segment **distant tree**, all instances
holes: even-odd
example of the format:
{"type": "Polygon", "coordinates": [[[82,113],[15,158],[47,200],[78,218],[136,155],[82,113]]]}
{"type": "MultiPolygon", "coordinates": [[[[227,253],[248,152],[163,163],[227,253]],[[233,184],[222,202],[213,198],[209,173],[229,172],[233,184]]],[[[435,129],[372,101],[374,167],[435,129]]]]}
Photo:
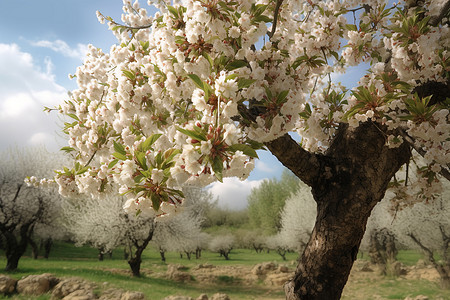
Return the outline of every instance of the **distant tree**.
{"type": "Polygon", "coordinates": [[[266,242],[266,237],[263,233],[262,230],[254,229],[242,229],[235,232],[236,238],[237,238],[239,247],[250,249],[254,250],[257,253],[261,253],[265,247],[266,245],[265,240],[266,242]]]}
{"type": "MultiPolygon", "coordinates": [[[[56,190],[49,189],[45,190],[27,186],[23,180],[30,175],[35,175],[43,177],[51,174],[50,169],[60,163],[57,156],[52,155],[42,148],[27,148],[21,149],[15,148],[0,153],[0,232],[3,241],[2,246],[5,251],[7,261],[5,271],[16,271],[20,259],[32,239],[33,233],[36,227],[53,226],[57,218],[59,211],[59,196],[56,190]]],[[[45,181],[40,184],[47,185],[45,181]]],[[[38,255],[35,248],[35,255],[38,255]]]]}
{"type": "Polygon", "coordinates": [[[286,168],[281,177],[280,180],[274,179],[265,180],[257,187],[252,189],[251,193],[248,197],[248,212],[250,223],[254,228],[260,228],[267,234],[275,234],[281,227],[281,218],[280,213],[284,205],[286,200],[289,196],[297,191],[298,187],[299,179],[289,171],[286,168]]]}
{"type": "Polygon", "coordinates": [[[446,183],[444,187],[444,191],[437,199],[431,200],[427,203],[417,203],[412,207],[403,209],[397,212],[395,218],[392,213],[392,227],[397,239],[403,244],[410,248],[416,249],[424,253],[425,256],[438,272],[441,280],[441,288],[450,289],[450,193],[450,184],[446,183]],[[440,254],[440,260],[438,260],[435,254],[440,254]]]}
{"type": "Polygon", "coordinates": [[[283,260],[286,260],[286,254],[290,249],[288,244],[286,240],[278,233],[277,234],[270,236],[266,237],[266,247],[269,249],[274,250],[281,256],[283,260]]]}
{"type": "Polygon", "coordinates": [[[233,248],[235,240],[234,236],[230,234],[226,234],[228,235],[222,235],[213,237],[210,242],[209,244],[209,248],[211,251],[219,253],[222,256],[227,260],[229,260],[229,254],[233,248]]]}
{"type": "Polygon", "coordinates": [[[201,225],[204,220],[203,214],[204,210],[202,206],[197,203],[202,203],[207,202],[210,195],[209,193],[205,193],[202,189],[194,188],[186,188],[184,192],[186,196],[186,200],[182,211],[174,216],[170,216],[168,220],[162,219],[158,221],[153,239],[153,240],[160,252],[162,260],[165,261],[164,251],[174,251],[186,254],[189,260],[191,258],[191,254],[195,254],[203,247],[204,243],[202,239],[201,225]]]}
{"type": "Polygon", "coordinates": [[[311,193],[311,189],[303,183],[296,182],[299,189],[287,199],[281,213],[281,228],[279,232],[279,237],[283,242],[285,248],[294,251],[301,252],[309,241],[314,225],[317,213],[316,204],[311,193]]]}
{"type": "MultiPolygon", "coordinates": [[[[389,266],[396,261],[398,242],[396,235],[393,231],[393,227],[394,213],[392,209],[391,202],[387,200],[383,200],[375,206],[368,220],[366,231],[361,244],[361,249],[367,252],[370,257],[371,263],[378,265],[382,274],[389,275],[397,275],[395,274],[390,274],[389,266]]],[[[386,198],[392,197],[392,194],[388,194],[386,198]]]]}
{"type": "Polygon", "coordinates": [[[140,276],[141,255],[153,236],[155,228],[154,216],[143,213],[138,216],[129,215],[123,209],[124,199],[121,197],[106,197],[108,198],[65,199],[64,204],[64,213],[65,227],[72,235],[76,245],[88,244],[97,249],[99,260],[103,260],[104,254],[109,252],[119,246],[124,246],[126,250],[128,263],[134,276],[140,276]]]}

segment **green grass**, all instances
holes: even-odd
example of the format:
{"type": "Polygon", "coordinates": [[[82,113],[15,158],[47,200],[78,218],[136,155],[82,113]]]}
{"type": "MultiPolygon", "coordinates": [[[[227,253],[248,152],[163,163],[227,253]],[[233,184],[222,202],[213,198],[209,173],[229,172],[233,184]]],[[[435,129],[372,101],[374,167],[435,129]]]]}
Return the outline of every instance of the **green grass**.
{"type": "MultiPolygon", "coordinates": [[[[250,250],[236,249],[231,252],[229,262],[215,253],[204,251],[201,258],[188,260],[185,256],[182,260],[178,253],[166,253],[167,264],[162,262],[158,252],[151,248],[145,251],[143,256],[142,269],[143,276],[139,278],[131,278],[128,264],[123,258],[123,253],[120,249],[115,251],[111,259],[106,255],[104,261],[97,261],[97,251],[88,247],[74,247],[70,244],[64,243],[55,243],[48,260],[41,258],[34,260],[27,256],[22,258],[19,263],[19,271],[8,275],[18,279],[29,274],[51,273],[57,277],[68,277],[77,276],[96,283],[101,290],[113,287],[127,290],[143,292],[149,300],[158,300],[170,295],[183,295],[197,298],[200,294],[205,293],[209,296],[219,292],[226,293],[233,299],[284,299],[284,293],[282,287],[269,289],[262,280],[252,286],[245,285],[244,279],[238,277],[234,274],[230,274],[217,276],[214,284],[207,284],[196,281],[194,276],[189,283],[181,283],[166,279],[157,275],[166,273],[168,264],[178,264],[185,267],[184,271],[188,271],[198,264],[211,264],[217,266],[245,266],[250,267],[258,263],[271,261],[289,264],[297,259],[297,253],[287,253],[288,262],[284,262],[275,251],[259,253],[250,250]]],[[[403,299],[408,296],[426,295],[431,299],[450,299],[450,291],[444,291],[438,288],[437,283],[424,280],[407,280],[403,278],[391,278],[376,276],[370,273],[358,273],[356,277],[351,278],[344,292],[343,299],[348,300],[391,299],[403,299]]],[[[400,251],[398,259],[405,264],[412,265],[423,256],[413,251],[400,251]]],[[[31,299],[27,297],[14,296],[10,298],[0,296],[0,299],[20,300],[31,299]]],[[[44,295],[32,300],[49,300],[51,295],[44,295]]],[[[0,269],[6,264],[5,257],[0,255],[0,269]]],[[[363,259],[368,257],[364,254],[363,259]]]]}
{"type": "MultiPolygon", "coordinates": [[[[184,266],[188,269],[200,264],[211,264],[216,266],[227,265],[244,265],[249,266],[266,261],[272,261],[283,263],[281,257],[275,252],[257,254],[253,251],[240,249],[230,252],[230,260],[227,261],[216,253],[204,251],[201,258],[188,260],[185,256],[182,260],[178,253],[166,253],[166,263],[162,262],[158,252],[152,249],[144,251],[141,269],[143,276],[136,278],[131,277],[128,264],[123,258],[123,252],[119,250],[113,252],[112,260],[107,255],[103,261],[97,261],[97,251],[88,247],[75,247],[66,243],[55,243],[48,260],[41,258],[35,260],[27,256],[21,258],[18,271],[8,274],[17,279],[30,274],[50,273],[57,277],[66,277],[77,276],[96,283],[100,286],[106,288],[114,287],[129,290],[143,292],[150,300],[163,298],[169,295],[186,295],[195,298],[204,293],[210,295],[219,292],[227,293],[233,299],[259,299],[263,295],[282,299],[284,294],[281,288],[277,291],[268,290],[262,283],[258,288],[238,285],[240,279],[229,276],[219,276],[215,285],[208,286],[203,283],[199,283],[194,280],[188,284],[175,282],[170,280],[154,277],[155,273],[166,273],[168,264],[179,264],[184,266]]],[[[295,260],[298,256],[294,253],[290,253],[286,256],[291,260],[295,260]]],[[[0,259],[0,268],[7,264],[3,255],[0,259]]]]}

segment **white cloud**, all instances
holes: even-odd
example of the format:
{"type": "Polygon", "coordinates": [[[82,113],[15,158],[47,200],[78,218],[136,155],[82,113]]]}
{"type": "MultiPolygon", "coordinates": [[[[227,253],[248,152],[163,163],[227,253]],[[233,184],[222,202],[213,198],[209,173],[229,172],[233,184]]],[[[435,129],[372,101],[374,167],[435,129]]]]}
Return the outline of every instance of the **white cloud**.
{"type": "Polygon", "coordinates": [[[274,167],[269,165],[268,163],[264,162],[261,160],[257,160],[255,166],[255,170],[258,172],[270,173],[274,171],[274,167]]]}
{"type": "Polygon", "coordinates": [[[230,178],[224,178],[223,183],[217,182],[212,183],[207,189],[215,196],[219,198],[219,205],[224,208],[228,208],[234,210],[239,210],[247,208],[247,198],[250,193],[252,188],[258,187],[263,180],[249,180],[241,181],[235,177],[230,178]]]}
{"type": "Polygon", "coordinates": [[[75,58],[84,59],[88,49],[88,45],[79,43],[76,48],[71,48],[65,41],[59,40],[51,41],[45,40],[41,40],[36,42],[31,42],[32,45],[37,47],[41,47],[48,48],[63,55],[67,57],[75,58]]]}
{"type": "MultiPolygon", "coordinates": [[[[5,148],[9,146],[15,145],[35,144],[40,141],[47,143],[47,148],[54,150],[59,147],[51,136],[55,136],[55,132],[59,130],[56,122],[57,118],[56,114],[47,115],[43,111],[44,106],[48,106],[52,107],[58,104],[67,97],[66,90],[61,86],[55,83],[54,78],[49,69],[42,71],[37,64],[33,61],[33,57],[28,53],[22,52],[16,44],[0,44],[0,132],[1,148],[5,148]]],[[[48,66],[52,63],[47,57],[45,62],[48,66]]]]}

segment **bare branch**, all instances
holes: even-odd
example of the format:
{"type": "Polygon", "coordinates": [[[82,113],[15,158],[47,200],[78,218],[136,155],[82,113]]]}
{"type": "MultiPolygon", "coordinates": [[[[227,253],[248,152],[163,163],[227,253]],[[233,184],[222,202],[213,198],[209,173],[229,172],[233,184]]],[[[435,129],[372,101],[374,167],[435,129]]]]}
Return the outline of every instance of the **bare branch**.
{"type": "Polygon", "coordinates": [[[284,0],[276,0],[276,4],[274,12],[273,22],[272,24],[272,28],[271,32],[267,33],[267,34],[269,37],[270,40],[273,36],[276,30],[278,19],[279,12],[281,5],[282,4],[284,0]]]}

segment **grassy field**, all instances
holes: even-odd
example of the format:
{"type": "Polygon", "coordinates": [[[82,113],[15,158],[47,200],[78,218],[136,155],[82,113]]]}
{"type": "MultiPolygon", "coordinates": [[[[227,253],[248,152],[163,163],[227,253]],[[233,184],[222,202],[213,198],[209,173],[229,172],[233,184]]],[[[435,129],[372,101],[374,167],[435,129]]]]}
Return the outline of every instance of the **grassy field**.
{"type": "MultiPolygon", "coordinates": [[[[128,264],[123,258],[122,252],[118,250],[114,252],[112,259],[105,257],[104,261],[97,261],[97,250],[86,247],[77,248],[65,243],[56,243],[48,260],[41,258],[34,260],[27,256],[22,258],[19,263],[19,270],[9,275],[17,279],[30,274],[39,274],[47,272],[59,277],[66,277],[77,276],[96,283],[100,290],[113,287],[142,292],[151,300],[158,300],[170,295],[185,295],[195,298],[204,293],[211,295],[218,292],[226,293],[233,299],[284,299],[282,288],[269,288],[262,281],[252,286],[243,285],[238,279],[231,276],[221,276],[215,284],[205,284],[194,279],[188,283],[180,283],[165,279],[158,275],[165,273],[169,264],[179,264],[185,266],[187,271],[197,265],[206,263],[218,266],[242,266],[250,268],[257,263],[270,261],[287,264],[292,268],[297,255],[293,252],[287,255],[288,262],[283,262],[280,256],[274,252],[266,253],[257,253],[253,251],[241,249],[232,250],[229,262],[217,254],[206,251],[202,254],[202,258],[189,260],[185,258],[181,259],[178,253],[166,253],[167,263],[162,262],[157,251],[150,249],[144,252],[142,267],[143,276],[139,278],[134,278],[130,276],[128,264]]],[[[402,278],[387,278],[370,273],[352,274],[348,284],[345,289],[343,299],[353,300],[384,299],[403,299],[408,296],[426,295],[433,299],[450,299],[450,291],[441,291],[435,282],[424,280],[406,280],[402,278]]],[[[401,251],[399,255],[400,261],[407,265],[414,265],[421,256],[418,252],[406,251],[401,251]]],[[[6,262],[2,254],[0,261],[0,269],[4,266],[6,262]]],[[[4,298],[0,299],[31,299],[28,297],[21,297],[4,298]]],[[[50,299],[50,295],[45,295],[37,299],[50,299]]],[[[363,261],[368,256],[362,256],[363,261]]]]}

